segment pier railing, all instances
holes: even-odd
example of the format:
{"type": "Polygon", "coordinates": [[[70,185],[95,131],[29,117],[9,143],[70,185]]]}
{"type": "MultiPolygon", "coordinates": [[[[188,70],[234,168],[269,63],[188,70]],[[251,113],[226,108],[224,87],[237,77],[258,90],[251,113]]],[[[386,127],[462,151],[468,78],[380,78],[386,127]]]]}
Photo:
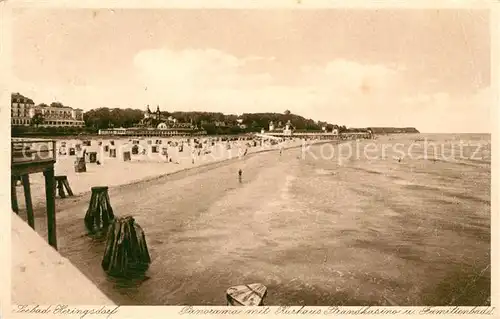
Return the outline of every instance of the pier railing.
{"type": "Polygon", "coordinates": [[[28,222],[31,227],[35,228],[31,195],[29,175],[35,173],[43,173],[45,181],[48,243],[57,250],[56,224],[55,207],[55,186],[54,165],[56,162],[56,141],[52,140],[11,140],[11,200],[12,210],[19,215],[19,209],[17,201],[17,194],[16,185],[18,180],[21,179],[23,185],[26,203],[28,222]]]}
{"type": "Polygon", "coordinates": [[[24,140],[14,141],[14,139],[11,143],[11,163],[12,165],[28,163],[55,162],[56,160],[56,141],[52,140],[24,140]]]}

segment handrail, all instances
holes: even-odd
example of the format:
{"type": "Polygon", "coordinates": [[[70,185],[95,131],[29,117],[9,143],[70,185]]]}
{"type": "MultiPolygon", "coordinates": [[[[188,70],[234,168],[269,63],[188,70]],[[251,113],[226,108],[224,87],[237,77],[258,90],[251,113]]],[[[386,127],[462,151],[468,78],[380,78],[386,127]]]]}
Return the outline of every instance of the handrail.
{"type": "Polygon", "coordinates": [[[56,161],[56,140],[33,140],[17,141],[11,140],[11,163],[13,164],[17,162],[37,162],[51,160],[56,161]],[[40,156],[36,156],[36,153],[40,155],[49,153],[52,152],[52,156],[48,157],[47,155],[40,156]],[[31,148],[23,147],[27,144],[31,144],[31,148]],[[45,145],[47,147],[42,148],[41,145],[45,145]],[[37,143],[39,146],[35,147],[37,143]]]}

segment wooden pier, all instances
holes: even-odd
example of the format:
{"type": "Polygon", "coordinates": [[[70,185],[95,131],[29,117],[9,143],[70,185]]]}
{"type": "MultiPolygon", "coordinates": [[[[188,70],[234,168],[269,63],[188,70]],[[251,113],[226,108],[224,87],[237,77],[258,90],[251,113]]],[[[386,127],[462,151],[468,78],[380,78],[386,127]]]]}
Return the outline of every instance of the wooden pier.
{"type": "Polygon", "coordinates": [[[52,140],[27,140],[19,141],[11,140],[11,196],[12,210],[19,215],[19,206],[18,208],[16,185],[18,180],[21,180],[23,185],[26,204],[27,216],[28,223],[33,229],[35,228],[30,186],[29,175],[36,173],[43,173],[45,178],[46,209],[47,217],[48,243],[55,249],[57,249],[55,205],[55,186],[54,165],[56,162],[56,141],[52,140]]]}

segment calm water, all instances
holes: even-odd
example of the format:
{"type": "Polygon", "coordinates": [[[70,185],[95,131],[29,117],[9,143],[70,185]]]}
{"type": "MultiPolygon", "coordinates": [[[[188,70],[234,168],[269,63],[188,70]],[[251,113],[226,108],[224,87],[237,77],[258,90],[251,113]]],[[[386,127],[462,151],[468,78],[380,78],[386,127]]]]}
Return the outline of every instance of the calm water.
{"type": "MultiPolygon", "coordinates": [[[[107,279],[100,266],[105,245],[85,236],[83,219],[89,198],[58,203],[58,229],[60,252],[69,259],[113,300],[121,304],[156,305],[225,305],[225,289],[233,285],[260,282],[268,287],[267,305],[334,305],[387,304],[391,302],[401,305],[445,304],[475,305],[484,303],[490,294],[490,135],[429,135],[416,137],[390,137],[384,145],[401,143],[406,150],[413,142],[412,159],[389,147],[382,156],[347,156],[348,150],[331,152],[332,147],[313,146],[303,159],[300,150],[286,150],[281,158],[277,152],[254,156],[209,170],[204,169],[164,178],[142,185],[131,185],[110,191],[111,203],[117,215],[133,215],[144,230],[153,262],[147,274],[150,279],[125,282],[107,279]],[[480,155],[470,158],[478,146],[462,147],[465,158],[450,157],[460,138],[480,146],[480,155]],[[423,137],[443,147],[426,152],[436,158],[419,159],[423,153],[423,137]],[[243,183],[238,183],[237,170],[243,168],[243,183]]],[[[358,145],[364,148],[366,141],[358,145]]]]}

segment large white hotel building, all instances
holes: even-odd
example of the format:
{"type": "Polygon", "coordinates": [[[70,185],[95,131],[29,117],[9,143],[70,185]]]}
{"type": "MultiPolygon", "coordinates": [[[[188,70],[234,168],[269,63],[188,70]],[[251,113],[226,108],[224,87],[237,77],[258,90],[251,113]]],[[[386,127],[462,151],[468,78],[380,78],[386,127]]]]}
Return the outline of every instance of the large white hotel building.
{"type": "Polygon", "coordinates": [[[27,126],[31,125],[31,121],[35,114],[41,114],[44,121],[37,126],[43,127],[80,127],[84,126],[83,115],[83,110],[79,109],[74,109],[70,107],[56,104],[51,106],[45,105],[39,105],[35,106],[34,101],[18,93],[11,93],[11,125],[16,126],[27,126]]]}

